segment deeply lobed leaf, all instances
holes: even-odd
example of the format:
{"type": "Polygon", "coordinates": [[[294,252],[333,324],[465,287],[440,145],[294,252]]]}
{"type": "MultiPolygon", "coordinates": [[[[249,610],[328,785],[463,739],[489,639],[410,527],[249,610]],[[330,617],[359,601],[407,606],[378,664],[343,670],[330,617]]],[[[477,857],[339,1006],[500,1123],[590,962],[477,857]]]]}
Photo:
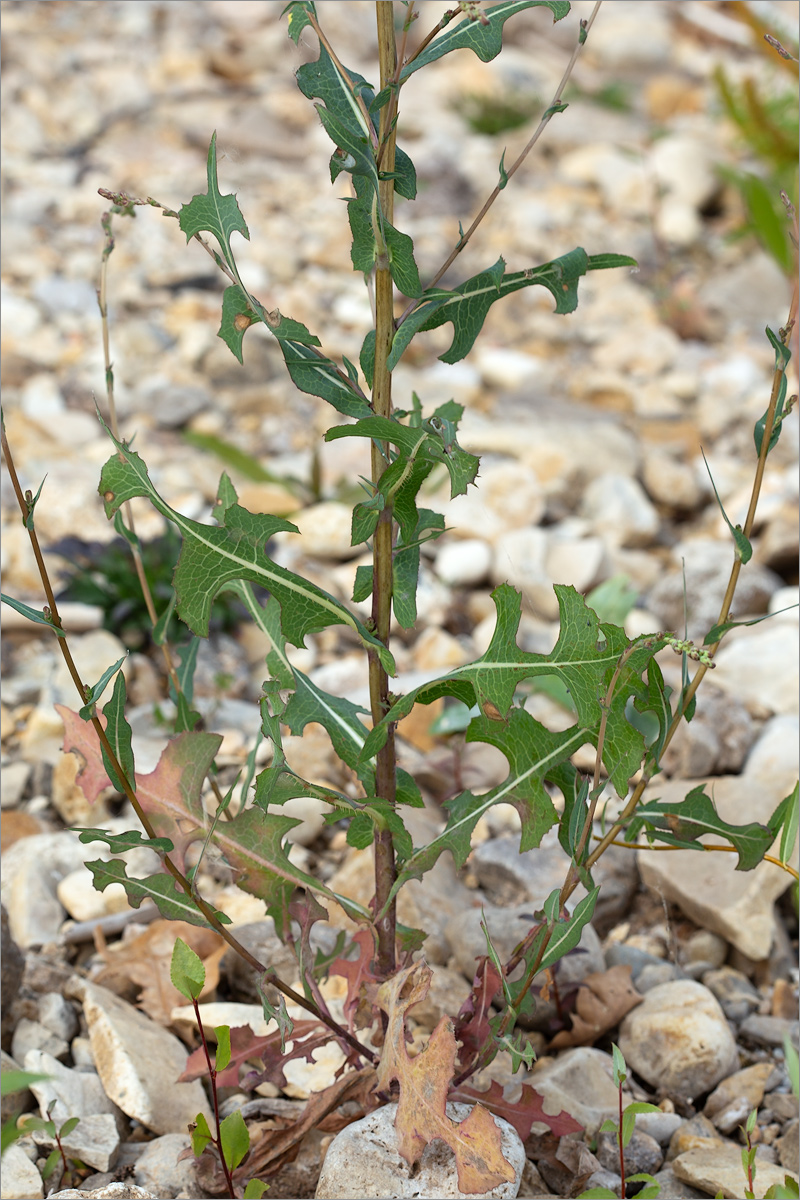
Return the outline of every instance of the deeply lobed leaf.
{"type": "Polygon", "coordinates": [[[649,839],[680,847],[702,850],[701,836],[711,834],[731,842],[738,854],[736,870],[751,870],[760,863],[775,839],[777,831],[756,822],[734,825],[722,820],[712,800],[705,792],[703,784],[690,791],[682,802],[671,803],[654,800],[638,807],[634,819],[628,826],[627,837],[634,841],[642,829],[649,839]]]}
{"type": "MultiPolygon", "coordinates": [[[[596,744],[604,709],[602,705],[611,679],[630,643],[622,628],[601,623],[574,587],[555,585],[560,614],[560,633],[553,651],[546,655],[522,651],[515,643],[521,617],[521,595],[505,583],[491,593],[497,610],[497,623],[488,650],[477,660],[404,695],[366,739],[363,756],[373,756],[384,742],[388,724],[403,719],[417,702],[428,704],[442,696],[453,696],[471,707],[477,703],[483,713],[505,721],[517,686],[523,680],[553,673],[565,681],[577,711],[578,723],[565,733],[579,741],[571,750],[564,741],[565,758],[586,741],[596,744]]],[[[646,706],[651,695],[640,676],[665,641],[654,636],[635,648],[620,671],[607,713],[603,758],[612,783],[620,796],[626,792],[628,780],[640,765],[645,746],[645,738],[626,718],[628,699],[633,696],[646,706]]],[[[483,723],[475,728],[485,730],[483,723]]]]}
{"type": "Polygon", "coordinates": [[[478,1104],[461,1124],[449,1118],[446,1111],[447,1095],[456,1057],[456,1047],[452,1023],[448,1017],[442,1017],[424,1050],[414,1059],[410,1059],[406,1044],[405,1013],[426,996],[432,972],[422,961],[400,971],[377,989],[375,1001],[387,1016],[386,1036],[376,1081],[377,1090],[387,1093],[394,1079],[400,1086],[396,1123],[399,1151],[411,1167],[417,1163],[427,1143],[439,1138],[450,1146],[455,1155],[459,1189],[463,1192],[484,1192],[515,1178],[514,1170],[502,1155],[500,1130],[489,1112],[478,1104]]]}
{"type": "MultiPolygon", "coordinates": [[[[92,873],[95,890],[102,891],[111,883],[121,883],[132,907],[137,909],[143,900],[150,899],[155,903],[162,916],[171,920],[181,920],[194,925],[205,926],[209,923],[190,897],[179,888],[171,875],[159,874],[141,879],[128,877],[126,864],[120,860],[115,859],[108,861],[98,860],[85,863],[92,873]]],[[[230,919],[223,913],[215,912],[217,919],[223,923],[230,923],[230,919]]]]}
{"type": "Polygon", "coordinates": [[[101,474],[100,489],[109,518],[126,500],[143,495],[181,532],[183,543],[174,579],[179,615],[199,636],[207,636],[212,602],[221,589],[235,581],[248,580],[268,588],[280,602],[283,633],[294,645],[303,645],[306,634],[334,624],[345,624],[356,631],[365,643],[375,650],[389,673],[395,672],[391,654],[344,605],[313,584],[271,561],[264,548],[267,539],[280,530],[296,531],[294,524],[267,514],[252,514],[235,503],[217,509],[222,524],[209,527],[186,517],[170,507],[155,490],[142,457],[117,440],[104,425],[119,453],[106,463],[101,474]]]}
{"type": "Polygon", "coordinates": [[[550,291],[556,302],[555,313],[567,314],[576,310],[578,302],[578,281],[588,270],[637,265],[634,259],[620,255],[589,256],[579,247],[553,260],[537,267],[505,275],[505,261],[500,257],[493,266],[467,280],[452,291],[436,287],[424,291],[417,307],[403,321],[394,337],[387,365],[390,370],[396,366],[416,332],[431,330],[449,321],[453,323],[454,335],[450,348],[440,356],[440,362],[453,363],[465,357],[472,348],[492,304],[506,295],[523,288],[539,285],[550,291]]]}
{"type": "Polygon", "coordinates": [[[463,48],[472,50],[481,61],[487,62],[497,56],[502,48],[502,31],[506,20],[527,8],[545,6],[551,9],[555,21],[560,20],[570,12],[569,0],[502,0],[499,4],[485,5],[484,10],[489,22],[485,27],[480,21],[472,21],[465,17],[458,25],[448,27],[415,59],[403,68],[400,78],[402,82],[419,69],[455,50],[463,48]]]}

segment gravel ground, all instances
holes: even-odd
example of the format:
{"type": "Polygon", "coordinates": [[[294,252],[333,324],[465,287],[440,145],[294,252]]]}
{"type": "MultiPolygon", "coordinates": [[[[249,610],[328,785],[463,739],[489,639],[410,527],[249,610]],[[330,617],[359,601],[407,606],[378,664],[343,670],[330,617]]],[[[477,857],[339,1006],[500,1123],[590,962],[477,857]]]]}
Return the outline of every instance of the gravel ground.
{"type": "MultiPolygon", "coordinates": [[[[574,249],[632,254],[638,268],[596,273],[581,282],[578,313],[557,317],[543,289],[522,290],[493,307],[474,351],[452,369],[437,361],[449,344],[450,326],[418,337],[395,374],[395,404],[407,406],[413,389],[431,407],[452,396],[467,406],[460,444],[484,457],[478,491],[453,503],[434,478],[425,503],[444,512],[449,532],[424,559],[418,628],[396,640],[401,685],[484,653],[492,624],[491,587],[507,579],[522,591],[525,647],[549,650],[557,631],[552,582],[573,583],[582,593],[624,573],[637,600],[625,623],[628,634],[683,625],[682,559],[686,563],[690,637],[714,623],[730,565],[729,540],[699,451],[703,448],[730,520],[743,521],[752,477],[752,427],[768,400],[774,357],[763,330],[785,324],[791,292],[784,273],[753,237],[735,238],[745,213],[723,170],[766,170],[721,114],[715,69],[777,97],[797,83],[778,58],[769,58],[729,3],[605,1],[570,86],[568,111],[557,116],[442,284],[451,287],[503,256],[515,271],[574,249]]],[[[363,277],[352,271],[344,212],[346,177],[329,184],[330,142],[292,75],[317,52],[310,30],[293,46],[278,3],[59,0],[48,4],[3,2],[2,388],[6,428],[24,488],[47,479],[35,516],[54,579],[62,584],[90,551],[65,538],[107,544],[114,536],[96,492],[109,445],[93,414],[105,408],[104,362],[96,293],[103,245],[101,187],[153,198],[175,210],[204,188],[207,144],[216,129],[221,191],[236,193],[252,236],[234,241],[244,280],[263,303],[309,325],[332,357],[356,360],[371,316],[363,277]]],[[[369,463],[357,441],[321,442],[336,413],[292,387],[275,344],[257,330],[247,335],[241,367],[216,335],[223,282],[209,257],[154,209],[138,208],[135,221],[117,218],[108,278],[111,351],[122,432],[144,454],[158,488],[186,515],[208,521],[224,462],[188,439],[223,439],[270,471],[260,483],[229,466],[243,505],[294,516],[305,538],[280,538],[275,554],[348,599],[355,569],[346,512],[369,463]]],[[[740,1096],[758,1108],[764,1166],[796,1170],[796,1120],[776,1024],[796,1037],[796,908],[776,867],[744,884],[717,855],[703,878],[693,856],[619,853],[604,878],[608,903],[589,956],[597,973],[628,964],[648,1012],[666,985],[665,1009],[719,1000],[719,1080],[658,1088],[646,1072],[648,1029],[611,1028],[595,1048],[553,1049],[549,1030],[533,1030],[540,1087],[567,1054],[578,1055],[586,1091],[596,1065],[600,1108],[611,1040],[641,1044],[633,1095],[655,1099],[689,1137],[714,1140],[709,1164],[662,1179],[662,1195],[714,1195],[738,1127],[723,1115],[740,1096]],[[731,1095],[709,1099],[732,1078],[731,1095]]],[[[2,727],[4,908],[25,958],[22,985],[4,972],[3,1052],[49,1054],[69,1069],[86,1068],[91,1005],[75,980],[98,980],[192,1043],[192,1032],[146,1003],[135,973],[110,981],[107,949],[64,939],[72,921],[109,916],[76,856],[63,830],[120,816],[114,797],[88,809],[52,703],[76,705],[52,648],[4,608],[2,727]],[[61,997],[81,1029],[56,1035],[48,995],[61,997]],[[48,854],[53,883],[39,910],[33,899],[48,854]],[[59,1052],[24,1021],[65,1042],[59,1052]]],[[[417,74],[403,94],[400,140],[417,164],[419,201],[397,205],[397,225],[414,236],[421,276],[430,279],[498,176],[527,141],[558,83],[590,4],[581,2],[555,27],[546,9],[529,9],[507,25],[504,55],[486,65],[464,50],[417,74]],[[467,122],[510,97],[526,119],[518,128],[480,135],[467,122]]],[[[744,819],[764,819],[797,778],[797,618],[795,610],[731,635],[691,727],[669,753],[659,795],[713,778],[716,796],[744,819]]],[[[773,613],[797,603],[797,422],[791,417],[771,458],[737,618],[773,613]]],[[[499,812],[480,826],[466,871],[445,873],[428,901],[443,910],[448,894],[493,907],[501,924],[529,905],[547,871],[564,877],[557,844],[534,861],[518,854],[513,813],[499,812]]],[[[264,645],[234,621],[201,650],[197,698],[225,736],[223,770],[235,773],[255,731],[264,645]]],[[[159,657],[129,630],[99,631],[100,613],[83,606],[69,610],[82,671],[101,670],[128,648],[139,769],[153,769],[163,740],[152,711],[165,695],[159,657]]],[[[432,821],[457,769],[471,788],[493,786],[498,766],[484,745],[460,748],[432,735],[427,720],[402,728],[407,761],[421,771],[432,821]]],[[[147,1172],[138,1157],[145,1142],[184,1134],[116,1111],[123,1144],[113,1167],[82,1185],[101,1187],[126,1172],[157,1196],[201,1195],[197,1181],[147,1172]]],[[[375,36],[371,5],[325,0],[319,15],[344,64],[374,81],[375,36]]],[[[2,590],[41,607],[39,581],[4,466],[2,477],[2,590]]],[[[326,632],[295,658],[325,688],[358,700],[365,686],[363,665],[347,643],[326,632]]],[[[294,853],[305,868],[358,885],[359,862],[314,809],[294,853]]],[[[443,1009],[456,1013],[471,960],[467,929],[454,932],[442,917],[429,942],[443,1009]],[[463,971],[454,938],[467,947],[463,971]]],[[[578,1171],[533,1138],[520,1195],[567,1195],[578,1171]]],[[[303,1145],[295,1174],[275,1178],[270,1196],[313,1195],[323,1147],[320,1134],[303,1145]]],[[[312,735],[288,743],[289,762],[304,776],[338,784],[328,746],[312,735]]],[[[238,923],[261,922],[261,913],[210,878],[218,902],[238,923]]],[[[791,38],[798,4],[747,5],[791,38]]],[[[251,1002],[246,983],[223,971],[218,999],[251,1002]]],[[[145,541],[163,533],[161,519],[141,506],[136,529],[145,541]]],[[[696,1144],[670,1141],[677,1126],[659,1142],[670,1163],[696,1144]]],[[[419,5],[424,33],[447,6],[430,0],[419,5]]],[[[535,716],[557,728],[559,709],[540,695],[535,716]]],[[[273,1099],[277,1107],[303,1096],[308,1078],[273,1099]]],[[[31,1167],[40,1152],[27,1137],[23,1154],[31,1167]]]]}

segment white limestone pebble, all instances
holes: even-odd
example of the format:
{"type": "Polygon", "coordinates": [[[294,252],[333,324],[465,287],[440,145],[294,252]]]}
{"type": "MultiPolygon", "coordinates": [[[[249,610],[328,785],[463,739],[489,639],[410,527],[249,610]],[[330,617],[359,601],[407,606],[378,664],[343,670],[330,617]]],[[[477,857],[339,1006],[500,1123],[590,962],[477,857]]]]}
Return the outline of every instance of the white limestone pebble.
{"type": "Polygon", "coordinates": [[[711,992],[701,984],[690,980],[678,980],[660,985],[647,992],[643,1003],[628,1013],[621,1024],[618,1044],[627,1062],[645,1081],[671,1097],[680,1097],[688,1102],[711,1089],[738,1067],[738,1055],[733,1035],[721,1007],[711,992]]]}

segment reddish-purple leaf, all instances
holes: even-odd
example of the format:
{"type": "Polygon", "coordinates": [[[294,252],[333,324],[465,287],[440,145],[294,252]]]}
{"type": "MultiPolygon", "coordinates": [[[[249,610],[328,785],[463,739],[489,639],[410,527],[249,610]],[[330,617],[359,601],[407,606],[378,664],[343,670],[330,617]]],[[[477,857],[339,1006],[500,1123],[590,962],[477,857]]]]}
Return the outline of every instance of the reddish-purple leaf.
{"type": "Polygon", "coordinates": [[[502,1085],[495,1079],[486,1093],[464,1085],[450,1091],[449,1100],[470,1103],[479,1102],[484,1108],[508,1121],[514,1126],[523,1141],[529,1136],[532,1124],[539,1122],[546,1124],[555,1136],[562,1137],[569,1133],[582,1131],[583,1127],[563,1110],[554,1115],[544,1112],[543,1098],[530,1084],[523,1084],[521,1098],[513,1103],[505,1099],[502,1085]]]}
{"type": "Polygon", "coordinates": [[[455,1023],[455,1038],[462,1043],[462,1049],[459,1056],[465,1064],[492,1038],[489,1022],[492,1001],[501,987],[501,977],[495,966],[486,955],[479,959],[472,987],[472,991],[460,1010],[455,1023]]]}

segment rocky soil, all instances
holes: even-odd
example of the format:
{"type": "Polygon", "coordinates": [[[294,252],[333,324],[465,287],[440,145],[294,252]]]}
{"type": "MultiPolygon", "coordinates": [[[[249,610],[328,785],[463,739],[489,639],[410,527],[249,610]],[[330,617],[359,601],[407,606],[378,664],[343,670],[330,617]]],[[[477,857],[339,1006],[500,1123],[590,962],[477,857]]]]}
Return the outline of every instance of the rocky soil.
{"type": "MultiPolygon", "coordinates": [[[[425,550],[416,630],[397,634],[398,692],[484,653],[492,632],[491,588],[506,580],[523,592],[522,646],[546,653],[558,634],[554,581],[586,592],[623,575],[636,600],[624,622],[629,634],[684,627],[684,572],[688,636],[701,638],[716,618],[733,555],[700,449],[732,523],[744,521],[754,468],[752,426],[768,404],[774,354],[763,333],[787,320],[788,280],[753,238],[733,239],[744,213],[721,168],[761,169],[720,114],[715,68],[777,94],[796,84],[724,3],[606,1],[578,64],[568,101],[443,283],[452,287],[502,254],[515,270],[581,247],[634,255],[640,266],[585,278],[576,315],[557,317],[543,289],[522,290],[492,308],[474,352],[452,369],[439,362],[450,327],[419,337],[395,373],[395,404],[464,402],[461,446],[483,457],[478,489],[454,501],[435,475],[424,503],[444,513],[449,533],[425,550]]],[[[3,2],[2,386],[5,424],[23,487],[43,487],[35,522],[54,581],[64,587],[78,565],[84,581],[113,536],[96,490],[109,447],[94,414],[106,401],[97,289],[103,243],[101,186],[177,207],[205,188],[207,142],[216,128],[222,192],[236,192],[252,237],[235,248],[248,286],[266,304],[309,325],[332,357],[356,360],[371,317],[364,279],[350,269],[345,175],[329,185],[330,143],[292,74],[317,52],[310,30],[294,48],[277,3],[64,0],[49,4],[3,2]]],[[[567,1112],[584,1130],[558,1139],[538,1124],[525,1141],[512,1196],[565,1196],[619,1183],[617,1151],[598,1127],[617,1111],[609,1048],[617,1042],[631,1067],[627,1096],[661,1108],[638,1119],[625,1170],[655,1173],[664,1198],[743,1194],[740,1126],[756,1107],[757,1195],[797,1168],[798,1103],[785,1069],[784,1036],[797,1045],[797,901],[790,876],[770,863],[736,874],[731,855],[612,850],[597,865],[602,898],[580,946],[558,975],[564,996],[542,1004],[527,1035],[539,1058],[517,1076],[502,1053],[475,1086],[533,1084],[550,1113],[567,1112]],[[597,1037],[579,1037],[601,1006],[608,1017],[597,1037]]],[[[264,1026],[253,981],[213,935],[129,909],[122,889],[96,893],[83,863],[105,849],[78,842],[72,826],[133,827],[120,798],[109,790],[88,806],[55,704],[79,707],[55,645],[4,606],[2,656],[2,1070],[16,1065],[51,1077],[3,1103],[3,1118],[55,1105],[56,1120],[81,1117],[68,1150],[85,1165],[56,1196],[189,1198],[211,1194],[185,1150],[188,1122],[209,1105],[201,1082],[175,1083],[198,1036],[193,1016],[169,982],[170,947],[179,931],[206,961],[209,1024],[264,1026]]],[[[155,485],[186,515],[208,521],[222,468],[250,510],[291,515],[303,534],[278,536],[274,556],[348,600],[358,560],[350,546],[349,509],[369,468],[364,446],[320,439],[337,414],[291,386],[274,342],[250,332],[241,368],[216,335],[223,282],[209,258],[155,209],[139,208],[135,220],[115,218],[116,247],[109,261],[110,337],[121,429],[147,459],[155,485]],[[222,439],[269,470],[259,481],[198,443],[222,439]]],[[[670,749],[651,795],[675,799],[706,780],[728,821],[765,820],[798,778],[798,431],[793,415],[770,459],[753,544],[734,607],[736,618],[778,614],[726,637],[692,723],[670,749]]],[[[555,28],[546,9],[529,9],[508,24],[503,56],[486,65],[464,50],[417,74],[403,94],[400,138],[417,165],[420,198],[397,208],[397,225],[414,235],[421,274],[430,279],[496,179],[501,155],[513,162],[555,90],[590,4],[580,0],[555,28]],[[478,135],[466,120],[510,96],[529,116],[519,128],[478,135]]],[[[448,855],[401,896],[400,921],[425,929],[434,985],[412,1024],[420,1048],[443,1012],[457,1014],[484,946],[480,916],[508,952],[529,927],[525,915],[563,880],[567,862],[554,836],[521,855],[516,811],[500,804],[478,823],[467,869],[457,874],[448,855]]],[[[166,690],[160,659],[122,606],[110,632],[97,605],[65,602],[63,612],[82,677],[94,680],[124,652],[137,770],[152,770],[162,748],[166,690]]],[[[265,645],[235,614],[200,649],[195,696],[209,727],[223,733],[222,782],[243,766],[258,728],[265,645]]],[[[402,763],[419,777],[428,807],[411,815],[415,845],[442,828],[441,802],[463,788],[492,788],[508,769],[500,753],[430,728],[443,710],[434,705],[400,726],[402,763]]],[[[293,859],[365,904],[371,897],[368,864],[314,803],[296,801],[293,859]]],[[[271,1182],[270,1198],[411,1193],[389,1134],[381,1163],[394,1162],[396,1191],[348,1191],[336,1173],[330,1133],[314,1129],[271,1182]]],[[[292,1119],[309,1095],[332,1083],[343,1056],[289,1063],[284,1087],[224,1091],[224,1106],[271,1125],[292,1119]]],[[[297,968],[258,903],[209,870],[202,885],[242,938],[290,979],[297,968]]],[[[327,690],[362,702],[367,685],[365,662],[334,630],[293,654],[295,663],[327,690]]],[[[41,586],[4,465],[2,479],[2,590],[41,609],[41,586]]],[[[372,6],[327,0],[320,17],[346,65],[375,78],[372,6]]],[[[3,1157],[2,1197],[43,1197],[47,1135],[26,1134],[3,1157]]],[[[339,765],[315,727],[284,745],[299,775],[337,786],[339,765]]],[[[456,1195],[452,1160],[441,1156],[429,1168],[431,1195],[456,1195]]],[[[554,730],[570,722],[552,698],[534,692],[527,707],[554,730]]],[[[797,3],[761,5],[777,33],[796,27],[797,3]]],[[[142,541],[163,535],[162,518],[142,506],[135,514],[142,541]]],[[[425,32],[447,6],[425,0],[418,27],[425,32]]],[[[146,852],[127,855],[132,877],[155,869],[146,852]]],[[[325,941],[353,925],[332,910],[325,941]]],[[[326,989],[333,1012],[344,1000],[339,976],[326,989]]],[[[666,652],[664,673],[677,684],[681,662],[666,652]]]]}

